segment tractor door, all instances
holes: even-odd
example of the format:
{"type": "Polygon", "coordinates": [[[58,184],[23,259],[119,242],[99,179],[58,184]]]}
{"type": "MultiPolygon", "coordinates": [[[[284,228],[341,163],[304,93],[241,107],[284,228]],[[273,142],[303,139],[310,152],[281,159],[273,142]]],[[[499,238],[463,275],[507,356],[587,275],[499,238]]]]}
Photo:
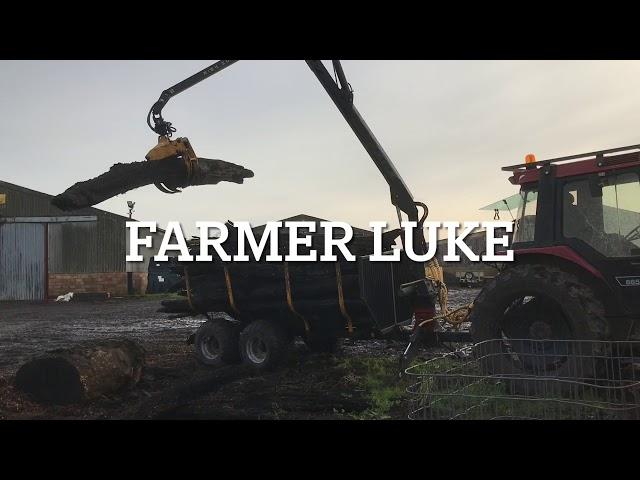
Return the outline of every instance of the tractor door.
{"type": "Polygon", "coordinates": [[[560,232],[560,238],[601,272],[607,281],[617,293],[621,304],[633,314],[640,314],[640,180],[638,167],[630,169],[605,172],[567,179],[558,192],[562,209],[560,232]]]}

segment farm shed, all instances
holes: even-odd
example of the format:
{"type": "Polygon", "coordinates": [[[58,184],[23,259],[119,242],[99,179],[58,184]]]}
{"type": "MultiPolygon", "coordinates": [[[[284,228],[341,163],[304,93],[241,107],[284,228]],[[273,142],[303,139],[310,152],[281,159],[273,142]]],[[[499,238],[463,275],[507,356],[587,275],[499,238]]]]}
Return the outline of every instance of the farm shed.
{"type": "Polygon", "coordinates": [[[115,296],[125,295],[129,293],[144,293],[146,289],[148,260],[161,243],[162,230],[155,234],[154,249],[141,249],[146,261],[138,263],[127,263],[125,259],[127,250],[126,217],[94,208],[87,208],[71,212],[63,212],[50,204],[52,196],[0,180],[0,300],[43,300],[70,292],[79,293],[109,293],[115,296]]]}

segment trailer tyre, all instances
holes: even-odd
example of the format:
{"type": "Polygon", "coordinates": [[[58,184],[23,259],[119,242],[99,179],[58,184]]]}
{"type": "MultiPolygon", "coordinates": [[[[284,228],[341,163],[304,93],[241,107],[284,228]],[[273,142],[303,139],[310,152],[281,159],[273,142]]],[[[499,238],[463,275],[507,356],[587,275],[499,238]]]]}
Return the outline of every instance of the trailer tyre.
{"type": "Polygon", "coordinates": [[[238,363],[240,359],[240,353],[238,348],[239,328],[230,321],[222,319],[214,319],[206,322],[199,327],[195,336],[195,355],[199,362],[205,365],[212,366],[220,366],[226,364],[238,363]]]}
{"type": "Polygon", "coordinates": [[[287,355],[291,344],[291,336],[284,327],[274,321],[262,320],[258,320],[248,324],[240,334],[239,342],[240,350],[243,362],[259,371],[269,371],[275,369],[287,355]]]}

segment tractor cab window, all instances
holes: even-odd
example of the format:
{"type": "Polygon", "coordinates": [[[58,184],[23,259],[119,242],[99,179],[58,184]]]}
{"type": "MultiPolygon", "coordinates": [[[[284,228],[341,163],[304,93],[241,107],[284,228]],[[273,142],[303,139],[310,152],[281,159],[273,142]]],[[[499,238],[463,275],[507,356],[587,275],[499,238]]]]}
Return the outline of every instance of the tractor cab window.
{"type": "Polygon", "coordinates": [[[563,233],[566,238],[576,238],[585,242],[607,257],[624,257],[640,255],[640,181],[637,173],[630,172],[606,177],[595,176],[566,184],[563,190],[563,233]]]}
{"type": "Polygon", "coordinates": [[[521,242],[533,242],[535,237],[535,224],[537,204],[537,190],[524,190],[520,192],[521,199],[515,224],[514,237],[514,243],[521,242]]]}

